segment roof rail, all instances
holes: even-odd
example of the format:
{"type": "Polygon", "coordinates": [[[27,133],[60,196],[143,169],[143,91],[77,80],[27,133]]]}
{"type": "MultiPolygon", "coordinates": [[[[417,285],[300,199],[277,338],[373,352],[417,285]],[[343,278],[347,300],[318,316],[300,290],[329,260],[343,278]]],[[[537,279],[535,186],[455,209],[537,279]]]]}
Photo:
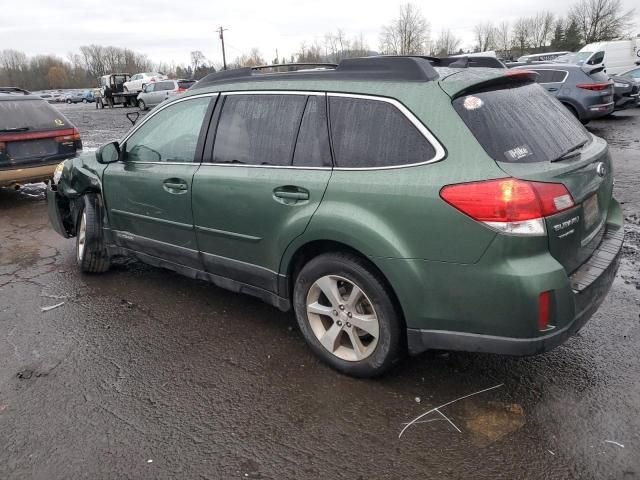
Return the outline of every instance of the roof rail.
{"type": "Polygon", "coordinates": [[[24,95],[29,95],[32,93],[31,92],[21,88],[17,87],[0,87],[0,93],[21,93],[24,95]]]}
{"type": "Polygon", "coordinates": [[[293,80],[317,79],[375,81],[412,82],[425,82],[437,79],[438,75],[431,62],[436,59],[432,57],[416,56],[372,56],[346,59],[342,60],[338,65],[323,63],[278,64],[266,66],[248,67],[209,74],[192,87],[191,90],[202,88],[209,85],[236,82],[276,80],[280,79],[293,80]],[[321,68],[279,72],[261,72],[266,69],[281,67],[293,67],[295,66],[309,66],[321,68]]]}
{"type": "Polygon", "coordinates": [[[251,67],[251,69],[255,71],[259,70],[284,67],[292,68],[293,67],[317,67],[330,68],[334,69],[339,65],[332,63],[286,63],[284,64],[278,64],[264,65],[251,67]]]}

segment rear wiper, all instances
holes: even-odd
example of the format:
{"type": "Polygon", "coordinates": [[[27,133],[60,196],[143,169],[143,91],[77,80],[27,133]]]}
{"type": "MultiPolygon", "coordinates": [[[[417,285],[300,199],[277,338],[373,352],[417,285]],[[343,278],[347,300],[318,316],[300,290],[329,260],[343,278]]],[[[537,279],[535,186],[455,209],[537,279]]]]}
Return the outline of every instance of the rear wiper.
{"type": "Polygon", "coordinates": [[[30,127],[16,127],[12,128],[0,129],[0,133],[13,132],[22,132],[30,130],[30,127]]]}
{"type": "Polygon", "coordinates": [[[551,161],[552,162],[556,162],[568,159],[573,157],[579,155],[579,150],[589,141],[587,140],[586,140],[570,148],[565,151],[559,156],[551,161]]]}

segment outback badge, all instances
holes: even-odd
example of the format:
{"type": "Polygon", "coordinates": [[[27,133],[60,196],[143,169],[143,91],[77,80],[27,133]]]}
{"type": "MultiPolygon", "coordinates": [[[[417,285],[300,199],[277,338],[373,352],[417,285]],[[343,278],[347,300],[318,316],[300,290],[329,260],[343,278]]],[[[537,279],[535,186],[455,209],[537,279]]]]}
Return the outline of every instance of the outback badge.
{"type": "Polygon", "coordinates": [[[606,165],[602,162],[599,162],[596,166],[596,173],[601,177],[605,177],[607,173],[607,169],[606,165]]]}

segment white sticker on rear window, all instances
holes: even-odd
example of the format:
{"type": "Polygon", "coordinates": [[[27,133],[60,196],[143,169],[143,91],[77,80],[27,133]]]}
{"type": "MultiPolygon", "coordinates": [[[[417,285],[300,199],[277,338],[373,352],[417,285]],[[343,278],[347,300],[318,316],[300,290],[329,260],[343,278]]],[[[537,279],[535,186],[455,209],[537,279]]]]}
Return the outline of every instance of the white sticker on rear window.
{"type": "Polygon", "coordinates": [[[467,96],[464,100],[463,105],[466,110],[474,110],[478,109],[482,107],[484,103],[481,99],[475,96],[467,96]]]}
{"type": "Polygon", "coordinates": [[[527,145],[522,145],[508,151],[504,153],[508,160],[512,161],[516,161],[521,159],[532,155],[531,151],[527,145]]]}

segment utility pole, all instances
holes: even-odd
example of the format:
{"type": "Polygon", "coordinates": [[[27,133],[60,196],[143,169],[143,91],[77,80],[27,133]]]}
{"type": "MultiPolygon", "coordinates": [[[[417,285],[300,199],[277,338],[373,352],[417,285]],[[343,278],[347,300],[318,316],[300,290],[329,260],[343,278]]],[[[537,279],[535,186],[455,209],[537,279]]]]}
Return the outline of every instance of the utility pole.
{"type": "Polygon", "coordinates": [[[223,69],[227,71],[226,56],[224,41],[224,34],[223,32],[227,30],[222,27],[221,25],[218,30],[220,40],[221,40],[222,47],[223,61],[223,69]]]}

